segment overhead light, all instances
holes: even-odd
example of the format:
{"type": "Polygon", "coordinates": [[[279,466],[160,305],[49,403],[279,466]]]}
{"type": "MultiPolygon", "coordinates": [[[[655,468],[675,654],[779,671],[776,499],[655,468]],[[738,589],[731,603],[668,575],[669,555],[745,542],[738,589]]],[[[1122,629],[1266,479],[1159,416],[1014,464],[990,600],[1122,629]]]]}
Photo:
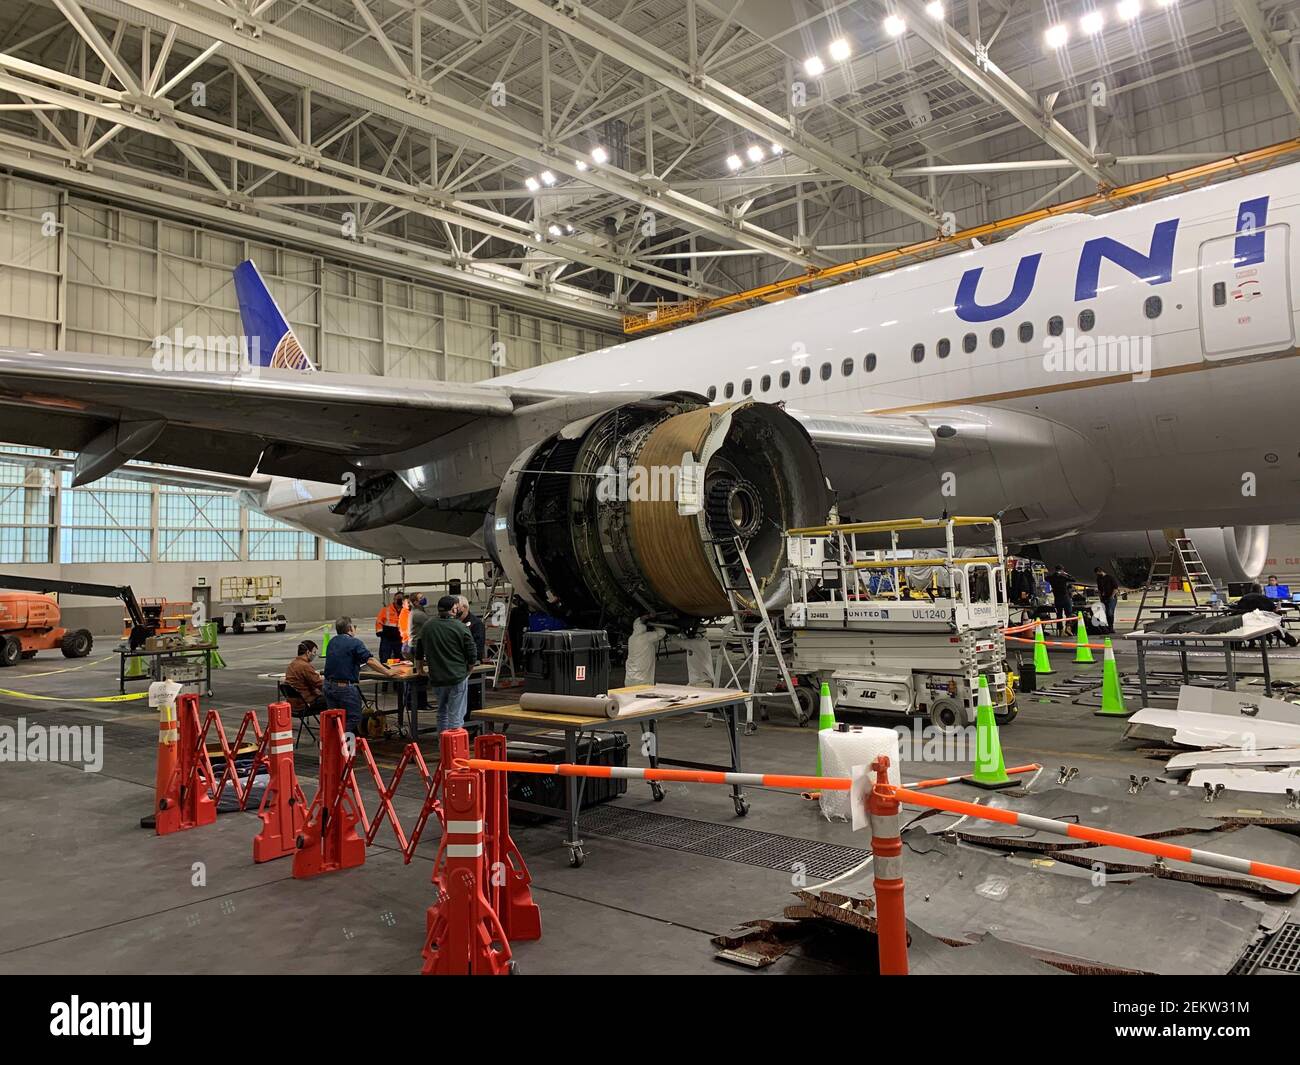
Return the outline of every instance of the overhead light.
{"type": "Polygon", "coordinates": [[[829,44],[828,51],[831,59],[836,62],[843,62],[848,59],[851,54],[851,47],[846,38],[838,38],[829,44]]]}
{"type": "Polygon", "coordinates": [[[1118,16],[1124,21],[1131,21],[1139,16],[1141,9],[1141,0],[1120,0],[1116,9],[1118,16]]]}
{"type": "Polygon", "coordinates": [[[525,187],[531,192],[536,192],[540,189],[540,184],[536,178],[530,176],[525,179],[525,187]]]}
{"type": "Polygon", "coordinates": [[[1095,10],[1083,15],[1080,21],[1080,27],[1085,34],[1094,35],[1098,33],[1103,29],[1105,21],[1104,15],[1101,11],[1095,10]]]}
{"type": "Polygon", "coordinates": [[[1044,38],[1047,45],[1051,48],[1056,49],[1062,47],[1068,39],[1069,35],[1069,28],[1063,24],[1057,24],[1048,28],[1045,32],[1044,38]]]}
{"type": "Polygon", "coordinates": [[[772,143],[770,146],[771,155],[778,156],[782,155],[784,150],[782,146],[776,143],[772,143]]]}
{"type": "Polygon", "coordinates": [[[601,146],[596,146],[590,153],[592,159],[598,166],[607,163],[609,158],[607,150],[601,146]]]}
{"type": "Polygon", "coordinates": [[[941,0],[932,0],[926,5],[925,10],[928,16],[936,20],[942,20],[945,15],[945,8],[941,0]]]}
{"type": "Polygon", "coordinates": [[[557,238],[561,236],[563,232],[558,224],[553,223],[547,228],[550,235],[557,238]]]}
{"type": "Polygon", "coordinates": [[[542,172],[540,175],[541,182],[548,187],[556,184],[556,178],[553,172],[548,170],[542,172]]]}
{"type": "Polygon", "coordinates": [[[741,168],[743,164],[739,155],[733,153],[728,156],[725,161],[727,167],[729,171],[737,171],[741,168]]]}
{"type": "Polygon", "coordinates": [[[757,145],[752,145],[747,148],[746,154],[749,160],[753,163],[759,163],[764,159],[765,155],[763,149],[757,145]]]}
{"type": "Polygon", "coordinates": [[[889,14],[884,20],[883,27],[888,36],[893,37],[899,37],[907,30],[906,22],[899,16],[895,14],[889,14]]]}
{"type": "Polygon", "coordinates": [[[571,234],[575,232],[574,226],[570,224],[566,224],[564,228],[565,228],[566,233],[571,234]]]}
{"type": "Polygon", "coordinates": [[[825,65],[819,56],[814,55],[806,59],[804,63],[804,69],[806,74],[811,77],[818,77],[824,73],[825,69],[825,65]]]}
{"type": "Polygon", "coordinates": [[[1177,0],[1157,0],[1158,6],[1163,7],[1168,7],[1172,6],[1177,3],[1177,0]]]}
{"type": "Polygon", "coordinates": [[[575,164],[576,168],[580,171],[585,171],[588,169],[588,165],[586,161],[582,159],[576,159],[575,164]]]}

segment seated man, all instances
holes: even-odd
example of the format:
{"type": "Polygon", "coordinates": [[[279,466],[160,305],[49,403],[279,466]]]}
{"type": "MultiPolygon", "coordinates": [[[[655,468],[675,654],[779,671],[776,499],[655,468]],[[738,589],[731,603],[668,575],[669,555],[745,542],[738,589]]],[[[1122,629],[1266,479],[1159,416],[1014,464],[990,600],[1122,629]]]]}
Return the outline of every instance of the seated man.
{"type": "Polygon", "coordinates": [[[328,708],[324,695],[324,682],[320,675],[311,664],[318,651],[317,643],[306,639],[297,646],[297,655],[286,668],[284,683],[290,705],[296,716],[301,716],[305,713],[317,715],[328,708]]]}

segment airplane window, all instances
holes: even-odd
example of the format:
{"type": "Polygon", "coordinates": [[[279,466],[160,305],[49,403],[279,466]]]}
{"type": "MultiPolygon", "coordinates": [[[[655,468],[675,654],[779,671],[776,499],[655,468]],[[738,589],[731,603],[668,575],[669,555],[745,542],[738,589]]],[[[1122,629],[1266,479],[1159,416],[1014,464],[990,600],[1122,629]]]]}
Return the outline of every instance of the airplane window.
{"type": "Polygon", "coordinates": [[[1144,306],[1144,310],[1145,316],[1149,319],[1154,319],[1159,317],[1162,312],[1162,301],[1160,296],[1151,296],[1146,299],[1144,306]]]}
{"type": "Polygon", "coordinates": [[[745,379],[742,385],[742,391],[745,396],[749,395],[752,391],[752,379],[745,379]]]}
{"type": "Polygon", "coordinates": [[[789,371],[783,371],[780,376],[780,387],[784,389],[790,386],[791,380],[791,375],[789,371]]]}
{"type": "Polygon", "coordinates": [[[761,378],[760,385],[760,390],[766,392],[770,390],[771,386],[771,379],[770,375],[765,375],[761,378]]]}
{"type": "Polygon", "coordinates": [[[995,327],[990,334],[990,343],[993,348],[999,348],[1003,345],[1005,338],[1004,330],[1000,327],[995,327]]]}
{"type": "Polygon", "coordinates": [[[1086,309],[1079,312],[1078,319],[1078,326],[1080,330],[1086,332],[1092,330],[1095,324],[1095,313],[1090,309],[1086,309]]]}
{"type": "Polygon", "coordinates": [[[1213,305],[1220,308],[1226,304],[1226,284],[1223,282],[1218,282],[1213,285],[1213,305]]]}
{"type": "Polygon", "coordinates": [[[707,390],[706,394],[707,398],[711,401],[715,399],[717,395],[717,386],[711,385],[707,390]]]}
{"type": "Polygon", "coordinates": [[[965,353],[972,353],[976,350],[977,340],[975,333],[967,333],[963,339],[963,349],[965,353]]]}
{"type": "Polygon", "coordinates": [[[851,358],[847,358],[842,361],[841,370],[843,376],[847,377],[852,374],[854,367],[854,360],[851,358]]]}
{"type": "Polygon", "coordinates": [[[822,380],[829,380],[832,374],[832,369],[831,364],[828,362],[822,364],[820,370],[820,376],[822,380]]]}
{"type": "Polygon", "coordinates": [[[1018,331],[1019,340],[1023,343],[1029,343],[1033,338],[1034,331],[1032,323],[1028,322],[1024,322],[1020,324],[1018,331]]]}
{"type": "Polygon", "coordinates": [[[729,382],[725,385],[724,394],[726,398],[731,398],[734,393],[734,383],[729,382]]]}
{"type": "Polygon", "coordinates": [[[1051,336],[1061,336],[1064,329],[1063,317],[1059,316],[1052,316],[1048,322],[1048,331],[1051,336]]]}
{"type": "Polygon", "coordinates": [[[799,376],[800,383],[805,385],[809,383],[811,376],[811,371],[809,367],[806,366],[801,368],[799,376]]]}
{"type": "Polygon", "coordinates": [[[937,354],[939,358],[947,358],[951,349],[950,341],[946,338],[938,340],[937,347],[937,354]]]}
{"type": "Polygon", "coordinates": [[[923,343],[918,343],[913,346],[911,353],[911,358],[914,363],[920,363],[925,358],[925,348],[923,343]]]}
{"type": "Polygon", "coordinates": [[[872,372],[875,370],[877,363],[877,357],[875,353],[869,353],[864,360],[864,368],[865,372],[872,372]]]}

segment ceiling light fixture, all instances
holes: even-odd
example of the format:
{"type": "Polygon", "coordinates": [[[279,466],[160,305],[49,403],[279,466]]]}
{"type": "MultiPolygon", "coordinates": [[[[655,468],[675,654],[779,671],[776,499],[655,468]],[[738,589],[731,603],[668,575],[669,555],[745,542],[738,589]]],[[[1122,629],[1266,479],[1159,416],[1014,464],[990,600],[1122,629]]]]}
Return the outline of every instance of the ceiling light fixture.
{"type": "Polygon", "coordinates": [[[765,157],[763,149],[757,145],[752,145],[747,148],[746,154],[751,163],[760,163],[765,157]]]}
{"type": "Polygon", "coordinates": [[[1086,35],[1094,35],[1102,30],[1104,26],[1105,20],[1104,14],[1098,10],[1094,10],[1083,15],[1080,21],[1080,27],[1086,35]]]}
{"type": "Polygon", "coordinates": [[[734,172],[739,170],[743,164],[739,155],[733,153],[727,156],[725,162],[728,170],[734,172]]]}
{"type": "Polygon", "coordinates": [[[590,154],[593,161],[598,165],[602,165],[608,162],[609,156],[605,148],[601,146],[597,146],[592,149],[590,154]]]}
{"type": "Polygon", "coordinates": [[[903,18],[895,14],[890,14],[884,19],[883,26],[886,33],[891,37],[900,37],[907,29],[906,23],[903,18]]]}
{"type": "Polygon", "coordinates": [[[1067,41],[1069,37],[1069,32],[1068,27],[1063,24],[1058,24],[1050,27],[1045,31],[1044,38],[1046,43],[1050,48],[1057,49],[1063,46],[1067,41]]]}
{"type": "Polygon", "coordinates": [[[824,73],[825,69],[825,65],[819,56],[814,55],[806,59],[804,63],[804,70],[807,75],[811,77],[818,77],[824,73]]]}
{"type": "Polygon", "coordinates": [[[531,176],[525,179],[525,185],[529,192],[537,192],[540,188],[540,184],[536,178],[531,176]]]}
{"type": "Polygon", "coordinates": [[[851,54],[851,47],[846,38],[838,38],[830,43],[828,50],[831,59],[835,62],[843,62],[849,58],[851,54]]]}
{"type": "Polygon", "coordinates": [[[942,20],[945,16],[945,8],[941,0],[933,0],[925,6],[925,10],[928,16],[936,20],[942,20]]]}

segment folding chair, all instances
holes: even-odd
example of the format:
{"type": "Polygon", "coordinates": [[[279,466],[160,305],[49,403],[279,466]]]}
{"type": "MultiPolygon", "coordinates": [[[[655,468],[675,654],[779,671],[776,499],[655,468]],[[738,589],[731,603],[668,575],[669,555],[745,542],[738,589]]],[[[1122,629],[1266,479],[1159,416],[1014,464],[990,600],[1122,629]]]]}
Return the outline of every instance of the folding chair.
{"type": "Polygon", "coordinates": [[[311,709],[302,699],[301,695],[287,683],[282,681],[278,685],[278,690],[282,699],[290,704],[292,716],[298,719],[300,724],[295,740],[295,748],[300,742],[302,731],[306,730],[314,742],[317,736],[312,731],[308,723],[308,718],[317,717],[319,727],[319,714],[311,709]],[[295,703],[301,704],[301,710],[295,707],[295,703]]]}

